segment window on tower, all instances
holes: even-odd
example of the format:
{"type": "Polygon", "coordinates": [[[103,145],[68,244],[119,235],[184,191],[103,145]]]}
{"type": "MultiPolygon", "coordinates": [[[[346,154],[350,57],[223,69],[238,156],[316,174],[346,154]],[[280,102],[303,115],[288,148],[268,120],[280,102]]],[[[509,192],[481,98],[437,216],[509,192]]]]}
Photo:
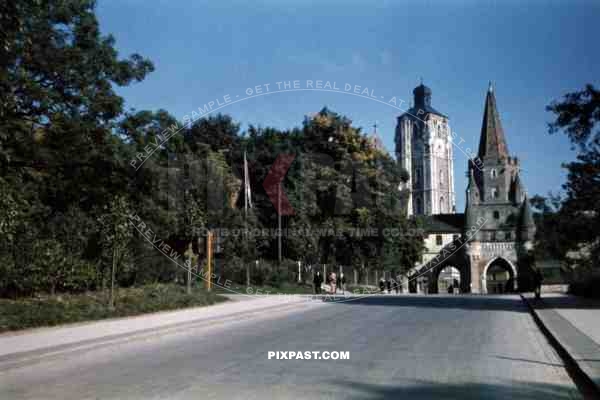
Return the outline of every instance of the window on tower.
{"type": "Polygon", "coordinates": [[[492,169],[490,172],[491,178],[495,179],[497,176],[497,171],[496,169],[492,169]]]}

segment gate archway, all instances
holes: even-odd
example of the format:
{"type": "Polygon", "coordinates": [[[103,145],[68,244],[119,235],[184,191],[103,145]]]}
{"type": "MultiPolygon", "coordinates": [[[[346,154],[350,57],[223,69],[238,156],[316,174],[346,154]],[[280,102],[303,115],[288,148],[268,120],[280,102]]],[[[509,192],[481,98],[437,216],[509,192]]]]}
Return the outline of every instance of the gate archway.
{"type": "Polygon", "coordinates": [[[483,271],[482,277],[482,283],[483,293],[494,294],[511,293],[516,290],[516,285],[517,273],[516,269],[512,263],[504,258],[500,257],[496,257],[487,264],[483,271]]]}
{"type": "Polygon", "coordinates": [[[445,277],[442,273],[447,268],[455,268],[458,272],[460,293],[470,293],[471,273],[469,260],[463,249],[459,240],[457,240],[446,246],[448,249],[443,249],[439,258],[437,257],[425,266],[428,270],[428,288],[429,293],[447,293],[447,288],[444,284],[442,290],[438,287],[438,283],[440,276],[445,277]],[[441,257],[446,253],[451,253],[445,258],[441,257]]]}
{"type": "Polygon", "coordinates": [[[460,290],[461,276],[460,270],[456,267],[452,265],[449,265],[441,269],[438,275],[437,283],[438,293],[454,293],[455,289],[460,290]]]}
{"type": "MultiPolygon", "coordinates": [[[[464,260],[455,260],[449,260],[438,266],[432,267],[428,275],[429,281],[429,293],[447,293],[447,284],[439,285],[439,281],[449,277],[450,275],[445,275],[443,271],[450,271],[454,270],[458,272],[459,293],[470,293],[470,270],[468,261],[464,260]]],[[[453,282],[454,277],[452,279],[453,282]]]]}

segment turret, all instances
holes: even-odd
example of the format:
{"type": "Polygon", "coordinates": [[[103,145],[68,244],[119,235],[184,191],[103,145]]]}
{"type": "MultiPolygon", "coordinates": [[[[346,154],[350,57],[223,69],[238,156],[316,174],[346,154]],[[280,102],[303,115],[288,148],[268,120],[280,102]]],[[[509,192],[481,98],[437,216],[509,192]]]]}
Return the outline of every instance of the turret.
{"type": "Polygon", "coordinates": [[[521,208],[521,215],[519,231],[520,233],[520,240],[525,243],[526,248],[530,247],[535,237],[536,226],[533,217],[530,205],[526,194],[524,198],[521,208]]]}
{"type": "Polygon", "coordinates": [[[467,206],[472,205],[479,205],[481,197],[479,188],[476,181],[473,168],[471,167],[469,170],[469,180],[468,185],[466,191],[466,198],[467,206]]]}
{"type": "Polygon", "coordinates": [[[471,236],[477,231],[473,230],[477,223],[477,214],[476,207],[480,202],[480,192],[474,176],[474,172],[471,167],[469,170],[469,181],[466,192],[465,224],[464,232],[468,239],[477,239],[471,236]]]}
{"type": "Polygon", "coordinates": [[[524,198],[525,192],[518,172],[517,172],[513,181],[511,185],[510,198],[512,202],[516,205],[520,204],[524,198]]]}
{"type": "Polygon", "coordinates": [[[414,107],[424,109],[431,106],[431,96],[432,92],[430,88],[426,86],[422,83],[413,90],[414,100],[414,107]]]}

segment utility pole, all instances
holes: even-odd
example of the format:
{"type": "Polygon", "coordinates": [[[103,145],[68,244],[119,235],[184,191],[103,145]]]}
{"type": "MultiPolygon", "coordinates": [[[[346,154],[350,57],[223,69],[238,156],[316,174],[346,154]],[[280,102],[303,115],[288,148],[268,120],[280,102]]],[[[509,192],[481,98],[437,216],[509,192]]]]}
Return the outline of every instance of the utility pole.
{"type": "Polygon", "coordinates": [[[212,286],[211,282],[212,268],[212,239],[213,233],[212,231],[208,231],[207,238],[207,270],[208,268],[207,275],[206,288],[210,293],[212,286]]]}
{"type": "Polygon", "coordinates": [[[278,189],[278,205],[277,209],[278,215],[278,261],[280,266],[281,266],[282,260],[282,231],[281,210],[281,184],[279,184],[278,189]]]}

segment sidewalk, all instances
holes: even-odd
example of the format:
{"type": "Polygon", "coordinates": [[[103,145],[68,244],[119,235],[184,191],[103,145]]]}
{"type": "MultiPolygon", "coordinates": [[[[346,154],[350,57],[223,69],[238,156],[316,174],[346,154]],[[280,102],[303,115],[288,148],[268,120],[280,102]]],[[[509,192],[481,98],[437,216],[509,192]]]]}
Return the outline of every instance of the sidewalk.
{"type": "Polygon", "coordinates": [[[213,324],[227,320],[237,320],[271,309],[283,310],[306,304],[306,300],[299,296],[289,296],[284,299],[277,296],[240,296],[239,301],[230,301],[216,305],[161,312],[137,316],[65,325],[56,327],[40,328],[0,334],[0,370],[29,361],[68,352],[87,349],[141,337],[174,331],[179,331],[185,327],[213,324]]]}
{"type": "Polygon", "coordinates": [[[532,293],[522,294],[524,299],[530,306],[537,317],[553,338],[564,350],[567,356],[595,387],[600,392],[600,300],[584,299],[573,296],[561,294],[542,294],[541,300],[536,300],[532,293]]]}

